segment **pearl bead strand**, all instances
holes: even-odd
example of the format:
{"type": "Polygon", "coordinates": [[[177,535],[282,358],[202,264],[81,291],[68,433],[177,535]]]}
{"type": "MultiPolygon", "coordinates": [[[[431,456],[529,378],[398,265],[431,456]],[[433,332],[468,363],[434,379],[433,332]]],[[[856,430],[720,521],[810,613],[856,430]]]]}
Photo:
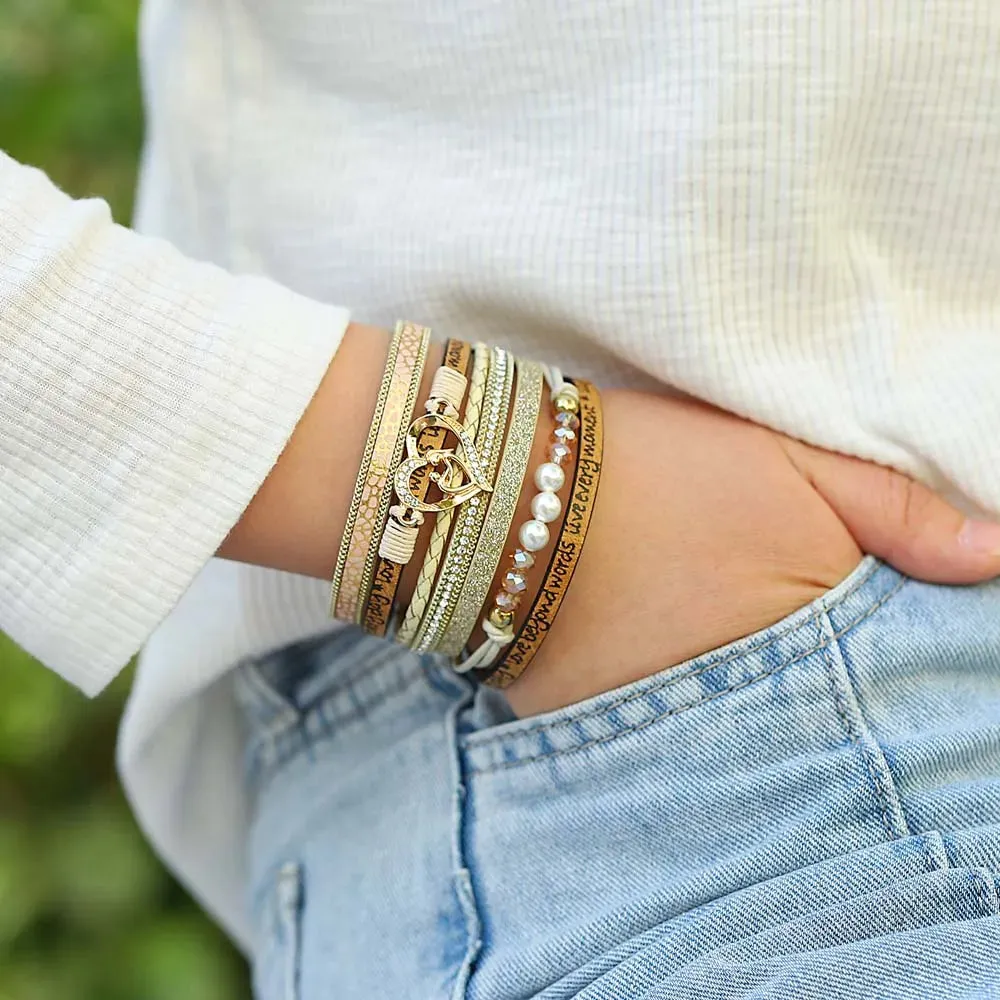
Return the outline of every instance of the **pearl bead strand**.
{"type": "Polygon", "coordinates": [[[558,494],[565,484],[566,476],[563,465],[570,457],[579,426],[579,394],[575,386],[565,380],[557,368],[545,368],[545,374],[550,390],[555,426],[548,445],[547,460],[535,470],[534,484],[538,491],[532,499],[530,506],[532,517],[521,525],[518,532],[519,547],[515,549],[501,584],[481,625],[488,639],[455,668],[460,672],[488,668],[502,650],[514,640],[513,624],[516,611],[527,588],[526,573],[534,566],[536,553],[546,548],[550,541],[549,524],[557,520],[562,511],[562,502],[558,494]]]}

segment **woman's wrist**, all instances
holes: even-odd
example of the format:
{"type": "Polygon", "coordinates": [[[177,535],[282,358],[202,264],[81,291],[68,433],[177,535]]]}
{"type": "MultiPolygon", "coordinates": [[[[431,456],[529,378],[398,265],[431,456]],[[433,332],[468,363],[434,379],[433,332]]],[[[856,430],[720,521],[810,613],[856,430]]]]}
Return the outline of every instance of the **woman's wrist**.
{"type": "MultiPolygon", "coordinates": [[[[219,551],[218,556],[324,579],[332,576],[386,358],[391,333],[383,329],[352,323],[319,387],[279,459],[219,551]]],[[[423,391],[441,356],[442,346],[432,344],[423,391]]]]}
{"type": "MultiPolygon", "coordinates": [[[[625,683],[766,625],[821,593],[847,573],[860,554],[845,527],[790,463],[771,432],[698,404],[621,391],[603,394],[606,444],[601,490],[587,542],[566,600],[533,664],[507,692],[516,711],[527,714],[551,708],[625,683]]],[[[279,460],[219,552],[221,556],[321,578],[332,573],[385,362],[390,333],[352,323],[335,358],[279,460]]],[[[552,415],[542,407],[528,468],[534,468],[546,458],[552,415]]],[[[408,602],[427,542],[425,531],[400,584],[399,602],[408,602]]],[[[530,473],[515,513],[506,548],[515,546],[517,528],[530,514],[530,473]]],[[[435,345],[427,366],[422,400],[441,357],[442,346],[435,345]]],[[[538,587],[546,559],[539,559],[529,579],[529,595],[538,587]]],[[[523,600],[514,627],[520,627],[532,601],[523,600]]],[[[549,527],[557,538],[563,515],[549,527]]]]}
{"type": "MultiPolygon", "coordinates": [[[[603,393],[606,446],[599,500],[572,586],[541,650],[526,672],[506,691],[516,712],[530,715],[617,687],[774,623],[837,584],[861,558],[856,536],[868,550],[918,577],[961,583],[994,575],[998,555],[960,544],[961,515],[926,490],[894,472],[790,442],[781,435],[696,402],[621,391],[603,393]]],[[[229,558],[327,579],[332,573],[387,354],[389,332],[353,324],[278,462],[218,553],[229,558]]],[[[543,407],[528,468],[533,470],[545,457],[551,427],[543,407]]],[[[407,603],[428,541],[424,535],[401,581],[400,603],[407,603]]],[[[506,549],[514,547],[517,527],[527,518],[533,491],[529,480],[515,513],[506,549]]],[[[540,558],[515,624],[521,625],[540,580],[540,558]]],[[[432,348],[420,398],[424,398],[443,348],[432,348]]],[[[549,525],[555,540],[561,520],[549,525]]]]}

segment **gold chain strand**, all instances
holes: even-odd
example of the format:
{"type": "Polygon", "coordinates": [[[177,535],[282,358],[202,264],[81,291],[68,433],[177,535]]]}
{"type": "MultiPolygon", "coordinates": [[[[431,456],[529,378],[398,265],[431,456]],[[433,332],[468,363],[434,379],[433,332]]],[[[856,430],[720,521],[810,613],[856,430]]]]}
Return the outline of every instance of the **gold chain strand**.
{"type": "Polygon", "coordinates": [[[396,325],[390,344],[371,423],[341,541],[331,587],[330,616],[335,618],[342,583],[367,476],[382,416],[390,389],[399,349],[404,324],[401,320],[396,325]]]}

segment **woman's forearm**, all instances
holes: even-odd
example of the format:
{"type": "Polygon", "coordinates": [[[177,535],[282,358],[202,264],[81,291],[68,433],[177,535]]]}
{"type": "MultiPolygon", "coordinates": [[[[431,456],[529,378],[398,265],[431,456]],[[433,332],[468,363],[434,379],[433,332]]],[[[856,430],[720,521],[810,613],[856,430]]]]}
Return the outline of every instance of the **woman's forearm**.
{"type": "MultiPolygon", "coordinates": [[[[787,438],[700,403],[625,391],[605,392],[605,466],[596,510],[582,558],[564,604],[535,662],[507,692],[517,712],[531,713],[564,704],[630,681],[766,626],[817,597],[849,573],[862,553],[842,517],[790,454],[787,438]]],[[[321,578],[331,576],[386,356],[389,332],[353,324],[281,458],[218,554],[321,578]]],[[[933,578],[961,580],[983,578],[1000,570],[1000,552],[973,551],[961,541],[962,516],[924,491],[915,494],[928,502],[925,530],[939,548],[931,559],[912,568],[933,578]]],[[[870,514],[864,522],[873,550],[907,560],[921,545],[903,510],[886,518],[903,479],[881,469],[885,477],[854,505],[870,514]]],[[[874,467],[829,455],[842,471],[837,487],[848,496],[874,467]]],[[[530,469],[543,460],[549,429],[544,412],[538,421],[530,469]]],[[[406,603],[423,554],[420,547],[403,578],[398,598],[406,603]]],[[[524,521],[532,490],[525,489],[513,524],[524,521]]],[[[429,360],[421,400],[440,357],[440,345],[429,360]]],[[[523,602],[518,624],[531,602],[523,602]]]]}
{"type": "MultiPolygon", "coordinates": [[[[390,334],[382,329],[351,323],[347,329],[339,349],[277,463],[218,552],[221,557],[321,578],[331,577],[384,366],[390,334]]],[[[429,359],[428,370],[432,369],[434,358],[429,359]]]]}

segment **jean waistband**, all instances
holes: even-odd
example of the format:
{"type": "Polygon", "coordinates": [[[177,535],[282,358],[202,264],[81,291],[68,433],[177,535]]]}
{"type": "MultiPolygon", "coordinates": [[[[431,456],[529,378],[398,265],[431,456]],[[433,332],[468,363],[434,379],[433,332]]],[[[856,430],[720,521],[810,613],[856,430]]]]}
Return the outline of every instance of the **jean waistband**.
{"type": "Polygon", "coordinates": [[[840,637],[875,613],[906,585],[909,579],[873,557],[866,557],[847,578],[821,598],[769,628],[620,689],[538,718],[489,727],[475,720],[463,740],[467,761],[474,771],[501,770],[598,746],[749,686],[822,652],[840,637]]]}
{"type": "Polygon", "coordinates": [[[349,739],[357,743],[358,754],[380,742],[385,732],[403,735],[418,719],[433,716],[445,705],[471,690],[471,684],[450,670],[439,656],[417,653],[362,632],[352,625],[287,647],[241,665],[236,671],[235,692],[247,723],[246,764],[251,780],[258,783],[271,771],[312,742],[349,739]]]}
{"type": "MultiPolygon", "coordinates": [[[[908,582],[906,577],[872,557],[866,557],[850,576],[824,596],[770,628],[616,691],[531,720],[514,721],[492,692],[481,690],[471,724],[462,739],[469,764],[474,770],[491,770],[601,744],[773,675],[818,652],[878,610],[908,582]]],[[[346,626],[326,635],[285,648],[243,665],[237,672],[236,691],[251,730],[247,742],[248,770],[258,777],[313,740],[348,738],[369,742],[372,728],[405,727],[409,720],[470,690],[469,682],[450,671],[439,657],[409,651],[346,626]]]]}

